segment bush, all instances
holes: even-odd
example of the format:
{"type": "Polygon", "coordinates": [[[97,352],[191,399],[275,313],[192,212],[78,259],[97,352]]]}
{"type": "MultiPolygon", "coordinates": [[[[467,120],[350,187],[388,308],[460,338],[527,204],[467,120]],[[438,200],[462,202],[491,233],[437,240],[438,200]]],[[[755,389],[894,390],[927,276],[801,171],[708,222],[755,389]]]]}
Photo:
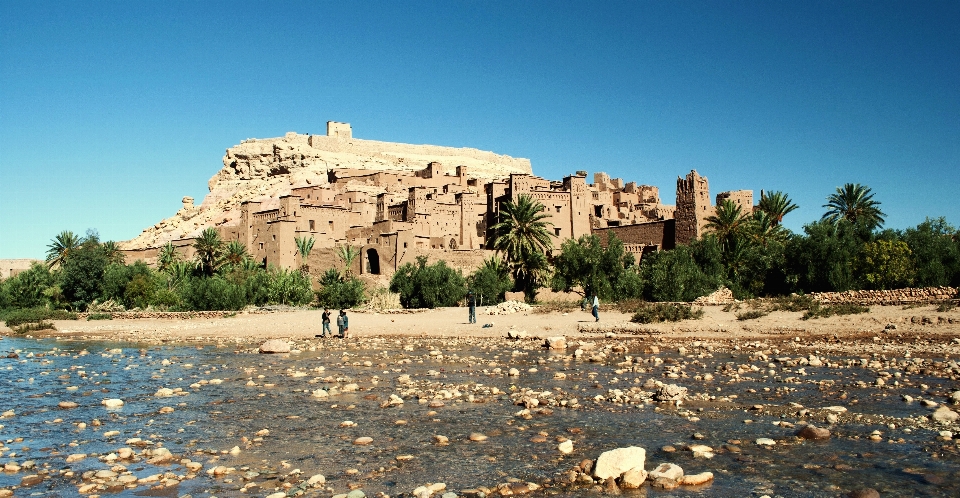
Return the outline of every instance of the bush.
{"type": "Polygon", "coordinates": [[[854,304],[842,304],[827,306],[822,306],[815,302],[804,314],[801,318],[804,320],[820,318],[825,318],[836,315],[845,315],[867,313],[871,308],[854,304]]]}
{"type": "Polygon", "coordinates": [[[793,295],[779,297],[773,300],[774,310],[779,310],[793,312],[805,311],[818,304],[813,298],[803,294],[791,294],[793,295]]]}
{"type": "Polygon", "coordinates": [[[193,277],[183,286],[181,298],[184,306],[189,310],[199,311],[214,310],[222,310],[233,311],[241,309],[247,304],[246,291],[242,286],[230,282],[219,276],[212,277],[193,277]]]}
{"type": "Polygon", "coordinates": [[[643,324],[665,322],[675,322],[690,319],[701,319],[704,313],[702,308],[698,308],[694,309],[692,305],[677,303],[648,303],[641,306],[635,313],[630,321],[643,324]]]}
{"type": "Polygon", "coordinates": [[[645,257],[641,264],[641,274],[644,287],[643,293],[645,298],[650,301],[690,302],[699,297],[709,294],[719,288],[723,283],[718,276],[705,274],[698,265],[690,248],[686,246],[680,246],[674,249],[651,254],[645,257]]]}
{"type": "Polygon", "coordinates": [[[7,326],[12,328],[27,323],[38,323],[44,320],[77,320],[76,313],[60,310],[52,310],[45,308],[25,308],[23,309],[11,309],[0,313],[0,320],[3,320],[7,326]]]}
{"type": "Polygon", "coordinates": [[[402,307],[399,294],[391,292],[385,288],[376,288],[370,295],[366,303],[367,307],[375,310],[398,309],[402,307]]]}
{"type": "Polygon", "coordinates": [[[22,334],[33,331],[50,330],[56,330],[56,327],[52,323],[44,321],[40,321],[38,322],[32,322],[17,326],[11,327],[14,333],[18,334],[22,334]]]}
{"type": "Polygon", "coordinates": [[[408,263],[401,266],[391,280],[390,287],[391,292],[399,293],[401,304],[406,308],[429,308],[455,306],[466,295],[465,280],[460,273],[448,267],[443,260],[428,266],[426,257],[420,256],[415,264],[408,263]]]}
{"type": "Polygon", "coordinates": [[[571,301],[569,300],[558,300],[556,301],[549,301],[541,303],[537,306],[533,307],[532,312],[540,314],[544,314],[552,312],[559,312],[561,313],[570,312],[581,309],[582,301],[578,300],[571,301]]]}
{"type": "Polygon", "coordinates": [[[102,320],[112,320],[113,316],[112,313],[92,313],[87,316],[87,321],[102,320]]]}
{"type": "Polygon", "coordinates": [[[937,304],[936,311],[941,312],[948,312],[953,310],[957,307],[957,303],[953,301],[944,301],[937,304]]]}
{"type": "Polygon", "coordinates": [[[761,309],[752,310],[746,311],[742,313],[736,314],[737,321],[743,321],[760,318],[769,314],[768,310],[761,309]]]}
{"type": "Polygon", "coordinates": [[[2,307],[19,308],[33,308],[45,306],[49,300],[43,291],[54,285],[54,277],[47,266],[39,263],[34,263],[29,269],[2,282],[2,298],[4,302],[2,307]]]}
{"type": "Polygon", "coordinates": [[[495,257],[491,257],[467,279],[470,289],[475,292],[477,299],[477,304],[481,306],[498,304],[504,301],[505,293],[513,287],[514,283],[510,277],[509,270],[506,264],[495,257]]]}
{"type": "Polygon", "coordinates": [[[355,277],[347,278],[336,269],[330,267],[321,277],[319,281],[321,287],[317,294],[317,299],[320,306],[335,309],[343,309],[352,308],[361,304],[365,301],[365,284],[359,279],[355,277]]]}

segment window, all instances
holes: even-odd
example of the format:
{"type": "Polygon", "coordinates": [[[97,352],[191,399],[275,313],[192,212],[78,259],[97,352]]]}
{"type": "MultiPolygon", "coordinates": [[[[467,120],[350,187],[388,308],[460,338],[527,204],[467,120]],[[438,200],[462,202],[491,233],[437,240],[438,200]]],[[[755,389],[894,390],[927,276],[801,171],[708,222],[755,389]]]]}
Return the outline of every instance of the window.
{"type": "Polygon", "coordinates": [[[261,242],[259,244],[259,249],[262,250],[263,250],[264,246],[264,244],[265,243],[261,242]]]}
{"type": "Polygon", "coordinates": [[[561,212],[561,207],[563,206],[555,206],[556,212],[559,213],[561,212]]]}
{"type": "Polygon", "coordinates": [[[310,231],[314,231],[315,229],[315,220],[309,220],[309,229],[310,231]]]}
{"type": "Polygon", "coordinates": [[[555,232],[555,235],[559,237],[561,234],[561,228],[554,228],[555,232]]]}
{"type": "Polygon", "coordinates": [[[274,235],[276,234],[272,235],[272,240],[275,241],[276,241],[276,235],[274,235]]]}
{"type": "Polygon", "coordinates": [[[403,245],[404,248],[407,248],[407,242],[404,242],[403,245]]]}

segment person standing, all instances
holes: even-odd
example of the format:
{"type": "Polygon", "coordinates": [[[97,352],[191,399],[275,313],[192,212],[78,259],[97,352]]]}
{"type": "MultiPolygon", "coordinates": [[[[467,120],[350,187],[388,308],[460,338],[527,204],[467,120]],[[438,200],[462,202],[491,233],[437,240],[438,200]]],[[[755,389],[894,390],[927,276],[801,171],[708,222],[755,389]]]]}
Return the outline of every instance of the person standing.
{"type": "Polygon", "coordinates": [[[336,321],[338,328],[338,337],[343,338],[344,336],[344,312],[341,310],[340,314],[337,315],[336,321]]]}
{"type": "Polygon", "coordinates": [[[476,296],[472,290],[468,292],[467,298],[467,302],[469,310],[469,314],[468,319],[469,323],[474,324],[476,323],[476,296]]]}
{"type": "Polygon", "coordinates": [[[592,314],[595,318],[595,322],[599,322],[599,301],[598,297],[596,293],[595,292],[593,296],[592,307],[592,314]]]}
{"type": "Polygon", "coordinates": [[[349,326],[348,317],[345,310],[341,310],[342,324],[342,329],[340,333],[340,338],[345,338],[345,334],[349,332],[349,326]]]}
{"type": "Polygon", "coordinates": [[[332,334],[330,327],[330,312],[328,308],[324,308],[322,315],[322,330],[321,337],[325,339],[328,333],[332,334]]]}

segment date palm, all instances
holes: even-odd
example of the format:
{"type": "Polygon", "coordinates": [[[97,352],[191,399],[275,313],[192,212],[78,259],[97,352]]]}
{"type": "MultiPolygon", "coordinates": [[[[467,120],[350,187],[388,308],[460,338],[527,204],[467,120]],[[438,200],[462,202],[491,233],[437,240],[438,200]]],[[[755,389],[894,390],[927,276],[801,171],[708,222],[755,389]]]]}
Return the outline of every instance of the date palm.
{"type": "Polygon", "coordinates": [[[352,266],[354,262],[360,254],[360,249],[346,245],[337,246],[337,255],[344,265],[344,274],[348,279],[352,274],[352,266]]]}
{"type": "Polygon", "coordinates": [[[157,264],[160,271],[166,271],[172,267],[174,263],[181,261],[181,258],[175,246],[171,242],[167,242],[164,246],[161,247],[158,256],[157,264]]]}
{"type": "Polygon", "coordinates": [[[749,219],[742,211],[741,207],[725,198],[716,208],[716,214],[706,218],[707,223],[704,228],[712,231],[716,236],[721,245],[721,249],[726,249],[730,247],[735,243],[735,239],[739,238],[743,233],[748,223],[749,219]]]}
{"type": "Polygon", "coordinates": [[[827,204],[822,206],[829,209],[821,218],[835,224],[844,219],[856,224],[861,224],[872,229],[883,225],[885,214],[879,208],[880,202],[873,200],[873,194],[869,187],[855,183],[847,183],[842,187],[838,187],[836,192],[827,197],[827,204]]]}
{"type": "Polygon", "coordinates": [[[779,226],[782,222],[784,216],[797,209],[799,206],[793,203],[786,194],[780,191],[776,191],[768,193],[761,191],[761,198],[757,208],[761,211],[764,212],[769,216],[773,226],[779,226]]]}
{"type": "Polygon", "coordinates": [[[113,264],[122,265],[125,263],[125,256],[114,241],[108,241],[101,244],[101,250],[109,263],[113,264]]]}
{"type": "Polygon", "coordinates": [[[223,259],[224,264],[229,265],[234,268],[240,267],[244,260],[248,258],[248,254],[244,245],[239,240],[233,240],[227,244],[223,259]]]}
{"type": "Polygon", "coordinates": [[[196,238],[193,246],[196,252],[198,267],[202,274],[212,276],[221,264],[223,253],[223,242],[220,238],[218,232],[213,228],[207,228],[196,238]]]}
{"type": "Polygon", "coordinates": [[[314,246],[315,239],[312,235],[311,237],[295,237],[295,242],[297,247],[297,251],[301,258],[300,271],[305,275],[309,273],[308,258],[314,246]]]}
{"type": "Polygon", "coordinates": [[[549,231],[553,224],[545,220],[548,216],[543,205],[528,195],[520,195],[515,202],[508,201],[501,205],[498,222],[491,227],[494,237],[492,248],[502,254],[508,265],[512,268],[515,278],[529,300],[533,297],[536,288],[546,280],[546,274],[549,268],[545,254],[553,248],[553,234],[549,231]]]}
{"type": "Polygon", "coordinates": [[[81,245],[81,241],[79,237],[71,231],[65,230],[56,236],[47,247],[48,247],[46,259],[48,266],[52,268],[61,266],[69,256],[70,252],[76,249],[81,245]]]}

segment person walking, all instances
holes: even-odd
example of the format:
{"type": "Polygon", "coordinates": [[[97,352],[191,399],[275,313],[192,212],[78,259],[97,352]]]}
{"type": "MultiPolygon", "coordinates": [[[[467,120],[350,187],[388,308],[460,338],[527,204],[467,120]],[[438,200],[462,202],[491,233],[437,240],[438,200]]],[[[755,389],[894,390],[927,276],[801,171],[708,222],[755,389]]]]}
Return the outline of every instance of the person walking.
{"type": "Polygon", "coordinates": [[[592,308],[592,314],[595,318],[595,322],[599,322],[599,301],[598,296],[594,293],[593,297],[592,308]]]}
{"type": "Polygon", "coordinates": [[[330,313],[329,309],[325,308],[322,314],[322,329],[321,338],[326,338],[328,333],[332,334],[330,327],[330,313]]]}
{"type": "Polygon", "coordinates": [[[342,319],[342,329],[340,333],[340,338],[345,338],[346,332],[347,334],[349,330],[349,326],[348,317],[345,310],[341,310],[340,315],[342,319]]]}
{"type": "Polygon", "coordinates": [[[344,336],[344,312],[341,310],[340,314],[337,315],[336,321],[338,328],[338,337],[343,338],[344,336]]]}
{"type": "Polygon", "coordinates": [[[469,310],[468,320],[470,324],[476,324],[476,296],[472,290],[468,292],[467,298],[467,302],[469,310]]]}

